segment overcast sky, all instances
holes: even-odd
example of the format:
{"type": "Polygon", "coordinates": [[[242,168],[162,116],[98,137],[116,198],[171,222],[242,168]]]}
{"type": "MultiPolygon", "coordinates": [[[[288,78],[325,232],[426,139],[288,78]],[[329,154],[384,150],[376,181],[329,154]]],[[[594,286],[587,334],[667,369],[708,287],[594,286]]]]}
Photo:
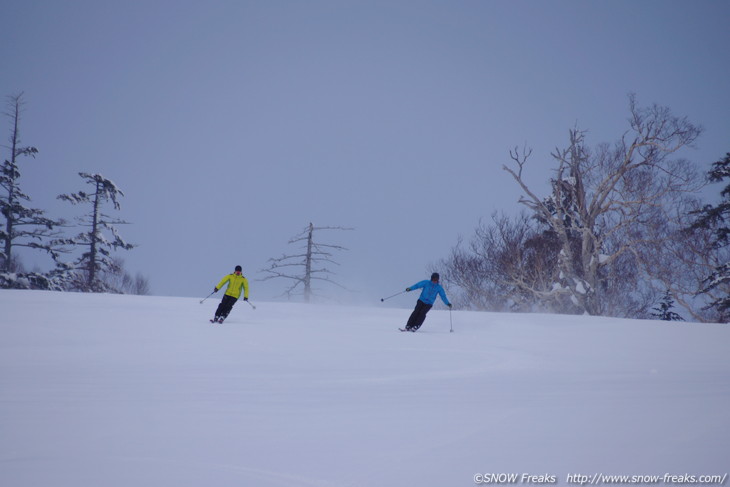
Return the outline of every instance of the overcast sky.
{"type": "MultiPolygon", "coordinates": [[[[258,282],[269,258],[297,251],[286,242],[308,225],[355,227],[354,232],[322,232],[320,241],[350,248],[338,256],[337,280],[355,290],[354,300],[365,303],[394,293],[428,276],[429,266],[446,257],[461,235],[468,239],[479,221],[496,211],[517,212],[518,187],[502,168],[515,145],[533,147],[527,180],[543,193],[552,165],[549,151],[566,145],[569,128],[587,128],[589,145],[614,141],[628,128],[628,93],[636,93],[640,105],[660,104],[706,128],[695,149],[682,154],[704,169],[730,151],[730,1],[654,1],[501,1],[479,0],[423,1],[315,1],[0,0],[0,96],[24,92],[26,103],[21,126],[22,142],[39,148],[38,158],[23,160],[21,186],[49,216],[71,218],[81,210],[56,200],[56,195],[86,189],[77,172],[101,173],[123,189],[122,210],[109,212],[132,223],[119,230],[137,249],[119,252],[132,275],[140,271],[150,279],[153,295],[203,296],[238,263],[251,280],[251,300],[268,300],[284,292],[285,281],[258,282]]],[[[25,267],[50,265],[45,255],[24,255],[25,267]]],[[[6,117],[0,126],[3,143],[11,130],[6,117]]],[[[401,297],[392,303],[412,305],[411,297],[401,297]]]]}

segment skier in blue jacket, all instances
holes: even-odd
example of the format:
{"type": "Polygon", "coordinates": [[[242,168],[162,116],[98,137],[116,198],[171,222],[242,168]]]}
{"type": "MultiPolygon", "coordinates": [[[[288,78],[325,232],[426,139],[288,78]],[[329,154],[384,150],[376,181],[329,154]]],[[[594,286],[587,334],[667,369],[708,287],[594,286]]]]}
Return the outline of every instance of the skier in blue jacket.
{"type": "Polygon", "coordinates": [[[452,305],[447,298],[444,289],[439,283],[440,277],[438,273],[433,273],[430,280],[423,280],[412,286],[406,288],[407,293],[415,289],[422,289],[421,294],[412,313],[409,318],[404,331],[410,331],[415,332],[420,328],[424,321],[428,312],[432,307],[438,294],[445,304],[451,309],[452,305]]]}

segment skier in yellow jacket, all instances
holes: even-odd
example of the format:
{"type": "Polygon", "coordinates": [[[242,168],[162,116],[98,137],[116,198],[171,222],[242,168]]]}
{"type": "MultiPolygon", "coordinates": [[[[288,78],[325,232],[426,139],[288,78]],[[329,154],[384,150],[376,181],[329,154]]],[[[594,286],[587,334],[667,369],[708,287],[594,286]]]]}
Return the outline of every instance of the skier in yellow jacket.
{"type": "Polygon", "coordinates": [[[214,319],[209,320],[213,323],[222,323],[228,315],[234,305],[241,295],[243,289],[243,297],[244,301],[248,301],[248,295],[249,291],[247,279],[242,274],[242,266],[236,265],[234,273],[224,276],[214,289],[215,292],[222,288],[224,284],[228,283],[227,289],[215,313],[214,319]]]}

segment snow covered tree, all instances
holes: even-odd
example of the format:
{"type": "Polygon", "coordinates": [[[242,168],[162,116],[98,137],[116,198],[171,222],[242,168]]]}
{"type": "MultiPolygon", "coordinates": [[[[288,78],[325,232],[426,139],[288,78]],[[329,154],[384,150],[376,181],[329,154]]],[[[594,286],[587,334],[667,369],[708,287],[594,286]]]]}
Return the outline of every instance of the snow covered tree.
{"type": "Polygon", "coordinates": [[[24,102],[22,93],[8,97],[6,114],[11,122],[11,127],[8,146],[2,146],[9,150],[9,158],[5,159],[0,169],[0,187],[4,191],[0,196],[0,212],[5,220],[3,227],[0,231],[0,241],[3,245],[0,249],[0,271],[9,272],[17,270],[13,252],[14,247],[22,247],[46,251],[56,258],[58,249],[53,240],[58,234],[54,229],[64,224],[63,220],[54,220],[46,217],[44,211],[26,206],[26,202],[30,202],[30,197],[21,190],[19,183],[21,174],[19,166],[20,159],[24,157],[34,157],[39,152],[34,146],[21,146],[20,125],[24,102]]]}
{"type": "Polygon", "coordinates": [[[312,281],[324,281],[344,289],[346,288],[332,279],[333,272],[323,265],[327,263],[339,265],[333,258],[333,252],[347,250],[344,246],[325,244],[315,241],[314,232],[325,230],[353,230],[352,228],[338,227],[315,227],[311,222],[301,233],[290,239],[289,244],[300,244],[301,252],[296,254],[284,255],[278,258],[269,258],[270,267],[261,271],[269,274],[262,281],[278,278],[288,279],[293,282],[284,293],[290,298],[301,287],[305,302],[309,302],[313,294],[312,281]]]}
{"type": "MultiPolygon", "coordinates": [[[[714,205],[707,205],[693,213],[698,216],[691,229],[709,231],[712,235],[711,247],[719,261],[715,263],[709,275],[703,279],[703,286],[699,293],[708,296],[711,301],[708,307],[715,310],[719,313],[718,321],[727,322],[730,318],[730,264],[728,252],[730,245],[730,227],[728,227],[730,216],[730,183],[727,183],[721,192],[721,201],[714,205]]],[[[707,175],[710,182],[723,182],[730,177],[730,153],[727,153],[724,159],[715,162],[707,175]]]]}
{"type": "Polygon", "coordinates": [[[75,269],[80,272],[75,287],[79,290],[88,292],[120,291],[109,287],[102,278],[102,273],[119,274],[119,262],[111,258],[111,252],[118,249],[130,250],[135,246],[124,241],[119,234],[115,225],[127,224],[127,222],[112,218],[102,212],[102,208],[105,203],[111,203],[116,211],[121,209],[118,198],[125,195],[113,182],[99,174],[90,174],[82,172],[78,175],[94,188],[92,192],[80,191],[76,193],[59,195],[58,199],[75,204],[89,203],[91,207],[90,211],[85,216],[78,218],[79,224],[90,229],[64,241],[68,246],[87,248],[75,263],[75,269]],[[108,240],[107,235],[113,237],[108,240]]]}
{"type": "Polygon", "coordinates": [[[684,321],[684,319],[677,313],[673,311],[674,303],[670,290],[667,290],[658,307],[652,309],[656,312],[651,314],[651,316],[664,321],[684,321]]]}
{"type": "Polygon", "coordinates": [[[670,251],[665,250],[685,225],[686,209],[692,206],[693,196],[703,185],[692,164],[685,160],[671,158],[672,154],[693,144],[702,130],[686,119],[672,115],[668,108],[655,105],[648,108],[639,108],[632,94],[629,98],[630,105],[629,130],[613,145],[603,144],[592,150],[585,144],[585,132],[575,129],[569,131],[569,143],[566,149],[557,149],[551,154],[557,165],[551,187],[551,194],[546,198],[538,196],[526,183],[523,174],[530,151],[514,151],[510,153],[514,165],[504,167],[524,192],[520,202],[532,210],[537,218],[547,224],[560,242],[557,278],[544,300],[570,298],[576,312],[594,315],[631,315],[624,306],[625,301],[639,297],[628,309],[643,308],[650,298],[677,278],[679,266],[669,260],[670,251]]]}

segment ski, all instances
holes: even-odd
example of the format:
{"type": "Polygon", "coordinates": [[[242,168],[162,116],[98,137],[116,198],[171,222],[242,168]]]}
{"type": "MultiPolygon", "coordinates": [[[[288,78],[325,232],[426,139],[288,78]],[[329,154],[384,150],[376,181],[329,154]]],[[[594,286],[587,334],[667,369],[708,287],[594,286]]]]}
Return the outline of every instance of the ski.
{"type": "Polygon", "coordinates": [[[403,328],[399,328],[399,331],[404,332],[409,332],[412,331],[404,328],[403,328]]]}

